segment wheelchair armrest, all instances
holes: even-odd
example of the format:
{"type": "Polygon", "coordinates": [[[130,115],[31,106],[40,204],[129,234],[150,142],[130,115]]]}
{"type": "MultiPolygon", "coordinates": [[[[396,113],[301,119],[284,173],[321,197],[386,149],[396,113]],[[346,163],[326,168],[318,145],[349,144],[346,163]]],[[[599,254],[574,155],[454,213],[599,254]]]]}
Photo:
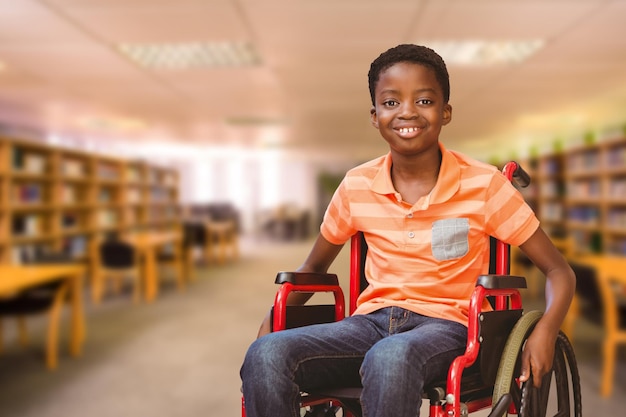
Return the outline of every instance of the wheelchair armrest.
{"type": "Polygon", "coordinates": [[[280,284],[289,283],[297,286],[300,285],[339,285],[338,279],[336,274],[322,273],[296,272],[288,272],[282,271],[277,274],[275,281],[276,284],[280,284]]]}
{"type": "MultiPolygon", "coordinates": [[[[497,332],[503,328],[498,319],[504,319],[507,323],[510,318],[521,314],[521,297],[518,289],[526,287],[526,279],[520,276],[490,274],[479,276],[471,297],[468,313],[468,338],[465,353],[454,360],[449,368],[447,388],[447,392],[456,398],[460,398],[460,383],[463,370],[473,365],[477,360],[481,342],[481,316],[484,316],[483,311],[484,301],[489,297],[495,298],[494,312],[503,312],[507,316],[497,316],[498,322],[495,326],[497,332]]],[[[513,324],[516,320],[510,319],[513,324]]]]}
{"type": "Polygon", "coordinates": [[[526,280],[525,277],[508,275],[496,275],[492,274],[490,275],[483,275],[479,276],[477,281],[476,286],[481,286],[487,289],[492,289],[527,288],[526,280]]]}
{"type": "MultiPolygon", "coordinates": [[[[320,310],[315,310],[309,306],[302,307],[298,306],[287,306],[287,297],[292,292],[314,293],[319,292],[323,292],[332,293],[336,304],[328,306],[334,310],[334,321],[339,321],[345,317],[345,305],[344,296],[336,274],[299,272],[279,272],[276,277],[275,283],[281,286],[277,293],[274,301],[272,327],[273,331],[284,330],[293,324],[287,322],[287,314],[288,308],[293,311],[301,310],[304,311],[315,311],[315,315],[323,315],[320,310]]],[[[328,307],[319,307],[323,310],[328,307]]]]}

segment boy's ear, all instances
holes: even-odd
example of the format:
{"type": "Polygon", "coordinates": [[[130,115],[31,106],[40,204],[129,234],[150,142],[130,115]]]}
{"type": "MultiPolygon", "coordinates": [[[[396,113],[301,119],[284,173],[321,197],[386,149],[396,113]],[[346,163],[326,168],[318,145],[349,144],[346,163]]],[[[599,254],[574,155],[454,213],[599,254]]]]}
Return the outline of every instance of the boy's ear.
{"type": "Polygon", "coordinates": [[[442,123],[443,125],[447,125],[451,121],[452,117],[452,106],[449,104],[445,104],[443,111],[443,116],[442,123]]]}
{"type": "Polygon", "coordinates": [[[372,107],[370,110],[370,119],[373,126],[377,129],[378,129],[378,123],[376,111],[375,107],[372,107]]]}

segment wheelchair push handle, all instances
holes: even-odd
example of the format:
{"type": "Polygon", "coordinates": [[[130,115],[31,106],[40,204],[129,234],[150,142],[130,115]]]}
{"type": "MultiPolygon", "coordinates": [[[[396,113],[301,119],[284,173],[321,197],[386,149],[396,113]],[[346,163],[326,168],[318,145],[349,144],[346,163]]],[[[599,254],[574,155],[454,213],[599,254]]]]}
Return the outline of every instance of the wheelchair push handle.
{"type": "Polygon", "coordinates": [[[511,181],[515,181],[520,187],[525,188],[529,186],[531,181],[530,175],[522,168],[520,164],[514,161],[510,161],[503,167],[502,171],[505,176],[511,181]]]}

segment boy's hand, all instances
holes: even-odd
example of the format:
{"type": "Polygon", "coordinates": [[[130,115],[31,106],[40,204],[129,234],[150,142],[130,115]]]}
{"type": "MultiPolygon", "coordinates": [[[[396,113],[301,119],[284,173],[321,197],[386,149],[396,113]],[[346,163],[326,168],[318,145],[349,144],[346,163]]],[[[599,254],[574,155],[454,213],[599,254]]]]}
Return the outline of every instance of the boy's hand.
{"type": "Polygon", "coordinates": [[[271,317],[271,312],[268,312],[268,313],[265,318],[264,318],[258,331],[257,338],[259,338],[271,332],[271,321],[270,323],[271,317]]]}
{"type": "Polygon", "coordinates": [[[556,339],[553,333],[541,327],[539,322],[527,340],[523,349],[521,369],[520,382],[527,382],[532,373],[534,386],[538,388],[541,386],[543,376],[551,370],[554,356],[556,339]]]}

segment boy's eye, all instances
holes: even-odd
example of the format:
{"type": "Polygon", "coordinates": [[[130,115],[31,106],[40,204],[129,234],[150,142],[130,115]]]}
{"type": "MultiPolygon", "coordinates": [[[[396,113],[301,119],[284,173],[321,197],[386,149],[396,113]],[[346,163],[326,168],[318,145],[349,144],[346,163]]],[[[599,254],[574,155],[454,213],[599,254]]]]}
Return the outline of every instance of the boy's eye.
{"type": "Polygon", "coordinates": [[[423,105],[427,105],[432,104],[432,100],[428,99],[421,99],[417,101],[417,104],[423,105]]]}
{"type": "Polygon", "coordinates": [[[395,100],[391,99],[389,100],[387,100],[383,101],[383,105],[387,107],[393,107],[397,105],[399,103],[395,100]]]}

